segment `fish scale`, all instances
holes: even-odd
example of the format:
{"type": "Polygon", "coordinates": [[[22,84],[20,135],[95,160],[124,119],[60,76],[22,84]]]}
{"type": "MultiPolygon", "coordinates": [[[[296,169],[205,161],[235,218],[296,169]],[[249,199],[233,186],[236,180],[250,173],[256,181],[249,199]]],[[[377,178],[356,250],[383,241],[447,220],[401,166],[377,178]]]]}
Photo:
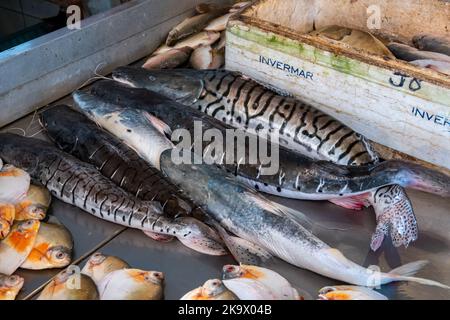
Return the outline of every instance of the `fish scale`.
{"type": "Polygon", "coordinates": [[[72,156],[61,151],[47,142],[33,138],[28,138],[8,133],[0,133],[0,156],[9,163],[14,164],[28,172],[34,181],[46,187],[57,198],[64,202],[69,203],[99,218],[125,226],[142,230],[147,233],[153,233],[177,237],[184,245],[203,253],[215,255],[222,255],[226,252],[219,239],[212,229],[201,222],[191,217],[181,217],[172,219],[162,214],[162,207],[158,202],[150,201],[145,201],[135,197],[119,187],[89,164],[84,163],[72,156]]]}
{"type": "Polygon", "coordinates": [[[254,132],[264,129],[269,130],[278,130],[282,139],[280,143],[291,149],[300,150],[316,159],[327,160],[346,165],[365,165],[378,161],[374,153],[368,151],[368,145],[363,137],[333,118],[308,105],[293,98],[281,96],[251,80],[243,77],[237,77],[228,71],[203,71],[204,91],[196,101],[195,106],[201,111],[231,125],[238,125],[254,132]]]}

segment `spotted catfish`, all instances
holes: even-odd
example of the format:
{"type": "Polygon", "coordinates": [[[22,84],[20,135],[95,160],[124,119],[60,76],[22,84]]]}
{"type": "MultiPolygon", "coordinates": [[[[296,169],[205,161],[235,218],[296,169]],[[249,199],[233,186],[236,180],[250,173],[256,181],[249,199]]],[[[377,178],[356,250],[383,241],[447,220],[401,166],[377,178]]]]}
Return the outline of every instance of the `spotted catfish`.
{"type": "MultiPolygon", "coordinates": [[[[121,67],[112,72],[115,80],[134,86],[155,91],[207,114],[225,123],[254,134],[276,131],[279,137],[280,144],[289,149],[319,160],[327,160],[338,164],[355,166],[377,163],[378,157],[369,142],[365,138],[337,120],[313,107],[293,98],[282,96],[239,74],[224,70],[206,70],[198,71],[187,69],[181,69],[165,72],[147,72],[139,68],[121,67]]],[[[370,246],[375,250],[380,246],[385,235],[391,228],[391,237],[395,246],[406,245],[418,238],[418,228],[411,203],[406,193],[400,186],[389,186],[353,197],[329,199],[333,203],[352,209],[361,209],[365,206],[373,205],[379,225],[370,246]]],[[[283,193],[275,189],[262,187],[263,191],[277,195],[303,199],[305,197],[299,193],[283,193]]]]}
{"type": "Polygon", "coordinates": [[[195,205],[182,195],[177,188],[162,177],[159,171],[141,159],[137,153],[110,134],[102,129],[82,114],[67,106],[57,106],[40,113],[40,120],[50,138],[59,148],[83,161],[93,165],[105,176],[109,178],[119,186],[139,198],[145,200],[153,200],[161,203],[165,214],[172,216],[191,214],[195,209],[195,205]]]}
{"type": "Polygon", "coordinates": [[[49,143],[44,141],[8,133],[0,133],[0,154],[3,159],[27,171],[35,182],[47,187],[56,198],[75,206],[102,219],[125,226],[143,230],[146,233],[154,233],[176,237],[186,246],[203,253],[214,255],[227,254],[217,234],[210,228],[201,222],[191,217],[181,217],[172,219],[163,215],[161,206],[158,202],[144,201],[136,198],[117,186],[111,181],[105,177],[91,165],[84,163],[70,155],[65,153],[49,143]]]}

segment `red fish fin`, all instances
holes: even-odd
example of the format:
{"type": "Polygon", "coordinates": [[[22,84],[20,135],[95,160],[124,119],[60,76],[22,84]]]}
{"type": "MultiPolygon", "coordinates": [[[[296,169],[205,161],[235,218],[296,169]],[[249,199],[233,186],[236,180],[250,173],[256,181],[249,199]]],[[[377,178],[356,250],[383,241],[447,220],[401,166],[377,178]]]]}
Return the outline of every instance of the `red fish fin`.
{"type": "Polygon", "coordinates": [[[361,210],[366,207],[370,206],[370,202],[368,200],[369,193],[366,193],[354,196],[346,197],[331,199],[329,201],[335,204],[344,208],[355,210],[361,210]]]}

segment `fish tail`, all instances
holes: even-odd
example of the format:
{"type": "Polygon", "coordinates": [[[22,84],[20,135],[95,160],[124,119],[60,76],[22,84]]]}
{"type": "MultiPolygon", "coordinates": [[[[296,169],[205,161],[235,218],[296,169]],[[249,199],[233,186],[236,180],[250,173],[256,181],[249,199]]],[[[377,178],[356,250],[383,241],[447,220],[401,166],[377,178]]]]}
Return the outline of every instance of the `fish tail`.
{"type": "Polygon", "coordinates": [[[377,222],[376,230],[372,236],[371,245],[372,250],[375,251],[380,247],[386,235],[390,232],[392,242],[396,248],[402,245],[406,247],[412,242],[418,239],[418,225],[411,202],[403,188],[398,185],[389,185],[391,186],[382,187],[371,193],[369,199],[375,211],[377,222]]]}
{"type": "Polygon", "coordinates": [[[420,260],[418,261],[412,262],[401,266],[392,270],[388,273],[382,274],[382,283],[385,283],[401,281],[406,281],[419,283],[425,285],[434,286],[450,290],[450,286],[441,283],[436,281],[422,278],[414,277],[412,276],[420,270],[429,262],[425,260],[420,260]]]}
{"type": "Polygon", "coordinates": [[[381,171],[394,173],[393,183],[401,185],[401,186],[439,195],[443,197],[450,197],[450,176],[444,173],[424,167],[420,165],[409,162],[397,160],[393,160],[389,161],[386,161],[375,167],[374,172],[381,171]]]}

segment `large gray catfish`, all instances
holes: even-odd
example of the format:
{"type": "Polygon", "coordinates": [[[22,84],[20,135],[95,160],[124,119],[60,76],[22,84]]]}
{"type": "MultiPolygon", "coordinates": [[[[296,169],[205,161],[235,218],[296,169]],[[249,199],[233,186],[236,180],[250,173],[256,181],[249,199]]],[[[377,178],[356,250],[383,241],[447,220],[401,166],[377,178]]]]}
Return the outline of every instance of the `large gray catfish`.
{"type": "Polygon", "coordinates": [[[213,230],[201,222],[191,217],[183,217],[172,219],[163,215],[161,206],[158,202],[146,201],[141,200],[121,189],[95,169],[92,165],[84,163],[47,142],[33,138],[28,138],[8,133],[0,133],[0,157],[6,162],[21,168],[29,173],[34,182],[47,187],[56,198],[73,205],[95,216],[108,221],[129,227],[143,230],[146,233],[177,237],[185,245],[200,252],[215,255],[222,255],[227,253],[219,238],[213,230]]]}

